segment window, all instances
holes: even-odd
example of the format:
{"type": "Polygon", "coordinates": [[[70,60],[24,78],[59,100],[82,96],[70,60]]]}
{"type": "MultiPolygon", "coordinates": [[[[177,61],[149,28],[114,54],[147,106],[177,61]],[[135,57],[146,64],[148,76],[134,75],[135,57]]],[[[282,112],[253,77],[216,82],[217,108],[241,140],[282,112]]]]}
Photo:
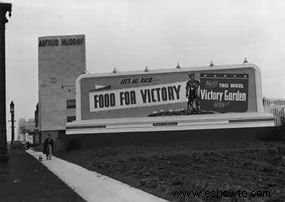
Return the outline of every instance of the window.
{"type": "Polygon", "coordinates": [[[67,108],[76,108],[76,103],[75,99],[71,99],[73,100],[67,100],[67,106],[66,104],[67,108]]]}
{"type": "Polygon", "coordinates": [[[67,122],[71,122],[76,120],[76,116],[67,116],[67,122]]]}

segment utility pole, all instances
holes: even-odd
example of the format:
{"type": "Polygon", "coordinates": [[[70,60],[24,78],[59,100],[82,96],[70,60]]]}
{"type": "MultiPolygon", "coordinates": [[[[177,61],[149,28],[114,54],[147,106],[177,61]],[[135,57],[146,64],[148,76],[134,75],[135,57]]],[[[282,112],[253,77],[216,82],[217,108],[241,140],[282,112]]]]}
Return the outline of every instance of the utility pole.
{"type": "Polygon", "coordinates": [[[6,80],[5,76],[6,74],[5,67],[6,69],[5,56],[5,25],[8,21],[7,16],[7,12],[11,17],[11,13],[12,5],[9,3],[0,3],[0,162],[6,162],[10,159],[7,153],[7,144],[6,123],[6,80]]]}
{"type": "Polygon", "coordinates": [[[10,104],[11,121],[11,148],[14,148],[13,144],[14,142],[14,136],[15,138],[14,129],[15,128],[14,125],[15,120],[14,115],[15,109],[15,105],[12,100],[10,104]]]}

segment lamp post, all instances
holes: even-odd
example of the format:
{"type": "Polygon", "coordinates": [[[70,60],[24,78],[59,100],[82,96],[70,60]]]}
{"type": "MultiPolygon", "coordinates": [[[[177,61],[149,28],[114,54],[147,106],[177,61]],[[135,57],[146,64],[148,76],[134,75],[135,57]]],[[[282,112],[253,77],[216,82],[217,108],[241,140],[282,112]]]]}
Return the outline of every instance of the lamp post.
{"type": "Polygon", "coordinates": [[[9,159],[7,152],[7,144],[6,123],[6,93],[5,64],[5,25],[8,21],[6,14],[9,13],[9,16],[11,16],[11,11],[12,5],[9,3],[0,3],[0,162],[7,162],[9,159]]]}
{"type": "Polygon", "coordinates": [[[11,146],[13,149],[14,135],[14,124],[15,120],[14,119],[15,105],[13,102],[14,101],[11,101],[10,106],[11,120],[11,146]]]}

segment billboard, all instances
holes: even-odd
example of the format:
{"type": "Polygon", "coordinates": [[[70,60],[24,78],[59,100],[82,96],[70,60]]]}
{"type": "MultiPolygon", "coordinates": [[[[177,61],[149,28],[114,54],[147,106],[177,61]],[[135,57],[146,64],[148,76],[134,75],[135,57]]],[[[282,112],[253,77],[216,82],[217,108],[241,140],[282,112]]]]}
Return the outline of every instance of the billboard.
{"type": "Polygon", "coordinates": [[[166,116],[193,115],[201,114],[232,113],[257,112],[256,85],[256,72],[254,68],[224,68],[220,69],[214,69],[195,70],[191,69],[149,72],[133,72],[129,73],[92,75],[81,76],[78,80],[78,113],[81,120],[115,118],[143,117],[166,116]]]}

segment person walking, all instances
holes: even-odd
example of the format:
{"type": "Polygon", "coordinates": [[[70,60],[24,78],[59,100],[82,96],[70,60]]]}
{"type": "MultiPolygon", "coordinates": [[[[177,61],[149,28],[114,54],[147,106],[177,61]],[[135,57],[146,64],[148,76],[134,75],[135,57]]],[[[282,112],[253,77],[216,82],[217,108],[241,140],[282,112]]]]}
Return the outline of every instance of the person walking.
{"type": "Polygon", "coordinates": [[[48,137],[45,139],[44,144],[44,152],[42,153],[46,154],[46,158],[47,160],[51,160],[51,159],[53,152],[54,145],[53,143],[53,139],[51,138],[51,134],[48,134],[48,137]]]}

